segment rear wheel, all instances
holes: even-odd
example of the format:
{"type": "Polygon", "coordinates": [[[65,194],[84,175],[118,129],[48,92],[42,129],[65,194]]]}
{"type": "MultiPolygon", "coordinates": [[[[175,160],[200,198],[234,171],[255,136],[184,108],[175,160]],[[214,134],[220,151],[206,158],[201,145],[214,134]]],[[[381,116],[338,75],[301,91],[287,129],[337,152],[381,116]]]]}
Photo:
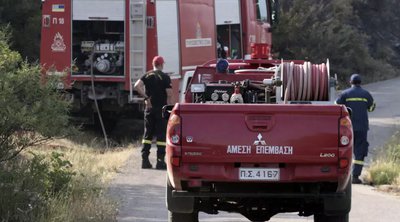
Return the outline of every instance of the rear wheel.
{"type": "Polygon", "coordinates": [[[349,214],[333,216],[330,216],[318,214],[319,215],[314,215],[314,222],[348,222],[349,220],[349,214]]]}
{"type": "Polygon", "coordinates": [[[326,201],[326,203],[330,203],[330,205],[324,207],[329,209],[324,213],[318,213],[314,215],[314,222],[348,222],[349,220],[349,214],[351,207],[351,200],[352,192],[351,177],[346,187],[345,192],[346,193],[344,197],[336,200],[335,199],[328,201],[326,201]],[[331,215],[325,215],[327,214],[333,214],[331,215]]]}
{"type": "Polygon", "coordinates": [[[168,211],[168,222],[198,222],[198,212],[188,213],[179,213],[168,211]]]}

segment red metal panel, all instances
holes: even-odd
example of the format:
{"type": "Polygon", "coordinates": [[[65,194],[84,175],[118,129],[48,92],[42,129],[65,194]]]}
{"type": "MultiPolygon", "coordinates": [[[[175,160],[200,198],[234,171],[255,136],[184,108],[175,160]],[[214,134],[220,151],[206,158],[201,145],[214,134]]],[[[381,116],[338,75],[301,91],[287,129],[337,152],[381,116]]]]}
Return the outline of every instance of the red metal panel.
{"type": "Polygon", "coordinates": [[[338,118],[341,114],[341,107],[334,105],[298,105],[258,104],[232,105],[196,104],[181,104],[180,117],[184,119],[182,127],[182,139],[191,136],[197,139],[189,143],[182,141],[182,150],[187,151],[202,152],[202,156],[183,156],[181,161],[185,162],[197,159],[209,162],[242,162],[249,163],[260,162],[279,163],[280,160],[275,158],[285,156],[285,162],[318,163],[337,163],[338,141],[338,118]],[[231,153],[227,152],[228,145],[251,146],[251,153],[231,153]],[[257,151],[257,145],[285,148],[284,153],[264,153],[263,147],[257,151]],[[320,152],[331,152],[336,154],[336,158],[320,158],[320,152]],[[213,123],[213,127],[207,127],[208,123],[213,123]],[[257,140],[264,143],[256,144],[257,140]],[[265,128],[259,127],[265,125],[265,128]]]}
{"type": "MultiPolygon", "coordinates": [[[[322,180],[335,182],[344,180],[348,175],[349,167],[342,171],[321,172],[321,168],[326,166],[336,170],[338,158],[343,157],[351,159],[351,144],[342,150],[338,149],[337,143],[338,133],[338,118],[341,114],[341,108],[334,105],[257,105],[231,105],[184,104],[179,105],[179,114],[183,121],[181,138],[193,137],[192,142],[182,140],[182,151],[181,166],[168,173],[172,173],[176,182],[190,178],[206,178],[207,180],[233,182],[238,181],[238,170],[232,163],[240,162],[242,167],[248,167],[258,163],[262,167],[270,167],[283,162],[287,165],[281,169],[281,176],[279,182],[317,182],[322,180]],[[266,120],[268,127],[266,131],[249,130],[246,124],[248,120],[253,120],[257,123],[262,120],[266,120]],[[247,146],[248,149],[242,149],[243,152],[233,153],[228,153],[230,144],[247,146]],[[275,153],[267,151],[269,146],[280,147],[282,152],[275,153]],[[320,158],[321,153],[335,153],[335,158],[320,158]],[[197,163],[198,171],[194,172],[189,170],[189,164],[197,163]],[[211,122],[213,123],[213,127],[206,127],[211,122]],[[230,126],[227,128],[227,119],[229,119],[230,126]],[[202,155],[190,155],[190,153],[196,153],[202,155]]],[[[168,143],[167,150],[170,150],[172,144],[168,143]]]]}
{"type": "Polygon", "coordinates": [[[188,0],[184,1],[178,1],[179,13],[179,28],[180,34],[181,56],[181,63],[182,67],[189,66],[200,65],[216,57],[216,44],[215,21],[215,16],[214,1],[204,0],[188,0]]]}
{"type": "Polygon", "coordinates": [[[69,69],[71,66],[71,1],[57,0],[48,0],[43,3],[42,12],[42,23],[41,38],[40,61],[44,68],[45,72],[49,71],[55,74],[60,74],[64,71],[67,71],[68,75],[66,78],[66,87],[70,87],[70,74],[69,69]]]}
{"type": "MultiPolygon", "coordinates": [[[[269,30],[270,24],[266,22],[261,22],[257,20],[256,8],[257,8],[255,1],[241,0],[242,12],[242,27],[244,35],[243,40],[243,47],[245,53],[250,54],[251,52],[251,43],[261,43],[268,44],[270,47],[272,44],[272,36],[269,30]]],[[[269,11],[268,13],[270,13],[270,9],[269,11]]]]}

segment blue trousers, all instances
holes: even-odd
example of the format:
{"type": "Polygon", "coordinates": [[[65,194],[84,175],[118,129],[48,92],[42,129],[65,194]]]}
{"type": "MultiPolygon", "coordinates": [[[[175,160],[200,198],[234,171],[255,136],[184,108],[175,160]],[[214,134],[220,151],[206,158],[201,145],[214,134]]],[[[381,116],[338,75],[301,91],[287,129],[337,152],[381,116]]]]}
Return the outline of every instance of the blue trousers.
{"type": "Polygon", "coordinates": [[[354,154],[353,177],[357,177],[361,175],[362,169],[364,165],[364,159],[368,154],[368,150],[369,144],[367,140],[367,135],[368,131],[354,131],[354,148],[353,150],[354,154]]]}

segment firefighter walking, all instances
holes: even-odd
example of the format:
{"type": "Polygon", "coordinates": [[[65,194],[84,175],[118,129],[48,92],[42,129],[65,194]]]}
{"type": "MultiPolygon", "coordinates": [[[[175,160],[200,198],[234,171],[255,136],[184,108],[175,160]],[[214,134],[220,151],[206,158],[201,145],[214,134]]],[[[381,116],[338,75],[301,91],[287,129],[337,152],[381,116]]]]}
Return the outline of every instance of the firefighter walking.
{"type": "Polygon", "coordinates": [[[142,156],[142,168],[145,169],[152,168],[152,165],[149,160],[149,156],[153,138],[156,137],[157,153],[157,158],[156,169],[166,169],[166,165],[164,159],[165,155],[166,137],[165,133],[167,121],[162,118],[162,108],[164,105],[171,104],[171,100],[172,90],[170,77],[162,71],[164,66],[164,59],[160,55],[153,58],[153,70],[149,71],[135,83],[134,88],[139,94],[144,97],[145,104],[144,121],[144,135],[142,143],[143,145],[141,152],[142,156]]]}
{"type": "Polygon", "coordinates": [[[372,112],[375,108],[375,103],[373,98],[369,92],[361,87],[361,76],[358,74],[353,74],[350,79],[351,88],[344,90],[339,96],[336,101],[337,104],[343,104],[348,107],[352,108],[352,113],[351,118],[353,127],[354,137],[354,153],[353,168],[352,177],[353,175],[352,183],[358,184],[362,183],[359,177],[361,175],[362,169],[364,165],[364,159],[368,154],[368,150],[369,144],[367,140],[367,135],[369,128],[368,112],[372,112]]]}

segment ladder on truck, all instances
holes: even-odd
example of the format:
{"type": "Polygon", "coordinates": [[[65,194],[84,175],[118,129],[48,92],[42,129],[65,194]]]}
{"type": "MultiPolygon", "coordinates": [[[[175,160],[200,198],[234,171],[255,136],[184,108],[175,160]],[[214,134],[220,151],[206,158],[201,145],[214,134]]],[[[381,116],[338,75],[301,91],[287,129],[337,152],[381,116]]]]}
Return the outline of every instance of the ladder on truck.
{"type": "Polygon", "coordinates": [[[146,8],[146,0],[130,0],[130,5],[129,25],[130,29],[129,33],[130,51],[130,68],[129,72],[130,76],[130,90],[129,101],[130,103],[137,102],[137,96],[135,100],[133,93],[133,87],[135,83],[146,71],[146,51],[147,39],[146,8]]]}

